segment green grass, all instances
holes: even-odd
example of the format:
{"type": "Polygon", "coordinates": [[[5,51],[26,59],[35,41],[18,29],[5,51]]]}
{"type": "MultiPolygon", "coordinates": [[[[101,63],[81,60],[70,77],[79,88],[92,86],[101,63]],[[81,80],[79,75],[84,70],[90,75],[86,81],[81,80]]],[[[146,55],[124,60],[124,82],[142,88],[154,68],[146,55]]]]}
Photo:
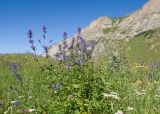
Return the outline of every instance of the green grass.
{"type": "Polygon", "coordinates": [[[16,54],[12,55],[1,55],[0,58],[0,80],[0,113],[2,114],[8,110],[7,114],[22,114],[22,110],[32,109],[36,109],[37,114],[113,114],[119,110],[121,110],[126,114],[159,114],[160,110],[160,98],[154,95],[160,95],[160,86],[159,79],[160,69],[142,68],[134,68],[129,64],[123,62],[119,64],[117,61],[118,57],[111,62],[107,64],[105,59],[101,60],[97,63],[96,61],[87,61],[84,65],[80,66],[75,65],[74,67],[68,70],[63,64],[59,64],[53,61],[49,61],[42,58],[40,58],[40,66],[34,61],[32,55],[24,54],[16,54]],[[20,84],[15,78],[10,65],[15,62],[18,66],[18,72],[21,76],[24,84],[20,84]],[[108,97],[103,97],[103,92],[108,94],[112,92],[117,92],[119,99],[116,99],[108,97]],[[52,83],[62,83],[61,87],[56,90],[56,93],[52,88],[52,83]],[[15,100],[21,100],[21,106],[15,106],[10,102],[15,100]],[[144,89],[145,95],[137,95],[135,91],[142,93],[144,89]],[[128,111],[127,108],[128,106],[133,107],[133,111],[128,111]],[[16,91],[12,90],[15,89],[16,91]]]}
{"type": "Polygon", "coordinates": [[[131,61],[135,61],[140,63],[141,62],[143,61],[149,63],[159,62],[160,60],[160,53],[159,55],[160,47],[160,41],[159,37],[160,39],[159,33],[160,29],[156,29],[154,30],[150,30],[142,33],[138,35],[134,38],[130,40],[125,48],[126,49],[127,47],[130,48],[130,51],[128,51],[128,57],[131,61]]]}
{"type": "MultiPolygon", "coordinates": [[[[127,42],[120,41],[118,42],[123,49],[116,49],[120,50],[120,54],[114,56],[109,54],[109,62],[107,58],[103,58],[95,60],[97,61],[91,59],[87,61],[80,65],[76,64],[69,68],[68,67],[65,62],[61,62],[40,57],[38,57],[39,61],[37,62],[32,54],[12,54],[0,55],[0,114],[25,114],[25,111],[29,111],[29,109],[35,109],[35,111],[29,113],[48,114],[115,114],[119,109],[125,114],[159,114],[160,110],[160,66],[158,62],[160,61],[160,56],[158,52],[160,51],[159,29],[155,29],[141,33],[134,38],[127,42]],[[11,67],[12,64],[17,64],[18,68],[16,76],[11,67]],[[22,79],[22,84],[16,79],[17,73],[22,79]],[[11,102],[18,100],[21,102],[18,106],[11,102]],[[140,64],[143,60],[146,64],[145,66],[141,66],[140,64]],[[157,66],[152,67],[150,64],[154,62],[157,66]],[[134,110],[128,110],[127,107],[132,107],[134,110]],[[131,50],[126,50],[129,46],[131,50]],[[138,63],[138,65],[132,64],[133,63],[138,63]]],[[[116,28],[111,28],[112,33],[116,28]]]]}
{"type": "MultiPolygon", "coordinates": [[[[145,62],[149,64],[153,63],[160,62],[160,37],[159,32],[160,34],[160,28],[155,28],[157,29],[145,31],[139,34],[133,38],[128,41],[130,42],[122,41],[124,40],[115,41],[116,45],[118,41],[118,43],[123,50],[122,49],[121,53],[125,53],[125,56],[130,60],[128,61],[138,63],[145,62]]],[[[115,32],[116,35],[116,33],[117,27],[111,27],[103,30],[104,33],[107,34],[111,32],[115,32]]],[[[125,32],[124,30],[123,32],[125,32]]]]}
{"type": "Polygon", "coordinates": [[[111,32],[115,32],[118,28],[119,27],[112,27],[104,29],[103,28],[103,32],[106,34],[111,32]]]}

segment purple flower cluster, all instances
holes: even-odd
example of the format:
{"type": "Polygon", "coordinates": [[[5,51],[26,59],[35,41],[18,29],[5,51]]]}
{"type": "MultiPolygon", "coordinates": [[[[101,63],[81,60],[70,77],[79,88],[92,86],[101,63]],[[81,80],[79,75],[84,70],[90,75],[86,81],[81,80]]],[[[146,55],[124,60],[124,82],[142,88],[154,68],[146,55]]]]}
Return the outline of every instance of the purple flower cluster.
{"type": "MultiPolygon", "coordinates": [[[[47,58],[49,58],[49,53],[48,55],[49,50],[49,46],[46,45],[46,36],[47,30],[46,26],[42,26],[43,37],[43,41],[44,40],[42,44],[41,40],[38,40],[38,41],[41,45],[45,53],[47,58]]],[[[52,43],[52,40],[50,40],[49,43],[52,43]]]]}
{"type": "Polygon", "coordinates": [[[32,39],[32,35],[33,35],[31,30],[29,30],[28,32],[28,36],[31,40],[32,39]]]}
{"type": "Polygon", "coordinates": [[[62,50],[62,46],[60,44],[59,46],[59,52],[63,51],[62,50]]]}
{"type": "Polygon", "coordinates": [[[90,48],[92,49],[88,50],[89,44],[88,46],[85,40],[82,36],[81,32],[81,28],[78,28],[77,35],[76,39],[74,36],[72,39],[70,42],[71,42],[69,46],[66,40],[68,36],[66,32],[64,32],[63,36],[64,40],[62,44],[59,45],[59,52],[57,54],[58,59],[66,63],[68,64],[66,65],[70,65],[67,67],[69,67],[75,64],[80,65],[87,60],[88,55],[87,54],[92,51],[93,51],[94,47],[93,43],[90,48]],[[69,56],[68,54],[69,52],[69,56]]]}
{"type": "Polygon", "coordinates": [[[71,44],[70,49],[74,49],[75,39],[73,36],[71,44]]]}
{"type": "Polygon", "coordinates": [[[17,74],[17,65],[16,64],[12,64],[12,69],[15,75],[16,72],[17,74]]]}
{"type": "Polygon", "coordinates": [[[21,101],[19,100],[17,100],[12,103],[12,104],[17,107],[18,106],[22,105],[21,104],[21,101]]]}
{"type": "MultiPolygon", "coordinates": [[[[87,60],[88,54],[89,53],[94,49],[94,45],[91,45],[91,47],[87,44],[85,40],[82,36],[81,32],[81,28],[78,28],[77,35],[77,37],[73,37],[71,41],[66,38],[68,38],[68,34],[65,32],[64,31],[63,38],[64,40],[63,41],[59,46],[59,51],[56,55],[56,56],[60,61],[64,62],[69,65],[71,66],[75,64],[81,65],[81,64],[87,60]],[[70,41],[70,44],[68,44],[68,41],[70,41]],[[90,47],[90,50],[88,50],[89,48],[87,47],[90,47]]],[[[39,40],[38,41],[41,45],[45,53],[47,58],[49,57],[49,47],[50,46],[46,45],[46,37],[47,29],[44,25],[42,28],[43,36],[43,41],[39,40]]],[[[36,49],[34,45],[34,40],[32,39],[33,35],[31,30],[28,31],[29,42],[31,45],[32,51],[33,49],[36,56],[36,51],[35,51],[36,49]]],[[[50,43],[53,41],[51,40],[48,42],[50,43]]]]}
{"type": "Polygon", "coordinates": [[[152,63],[151,66],[152,69],[156,69],[160,68],[160,63],[156,62],[158,63],[152,63]]]}
{"type": "Polygon", "coordinates": [[[52,85],[53,92],[56,93],[56,92],[60,87],[61,89],[62,83],[58,83],[54,82],[52,85]]]}
{"type": "Polygon", "coordinates": [[[66,39],[67,41],[68,34],[65,32],[64,31],[63,38],[64,38],[63,43],[63,48],[64,50],[68,49],[68,45],[66,39]]]}
{"type": "Polygon", "coordinates": [[[32,30],[29,30],[28,33],[29,42],[31,45],[31,49],[35,51],[36,49],[35,45],[34,44],[34,40],[32,39],[33,35],[32,30]]]}
{"type": "MultiPolygon", "coordinates": [[[[48,42],[49,44],[47,44],[46,40],[46,36],[47,30],[46,26],[42,26],[42,30],[43,34],[42,36],[43,38],[42,42],[41,40],[38,40],[38,41],[43,49],[45,53],[47,58],[49,58],[49,53],[48,55],[49,51],[49,45],[51,43],[52,43],[53,40],[51,40],[48,42]]],[[[31,44],[31,47],[35,54],[36,56],[36,48],[34,44],[34,40],[32,39],[33,35],[32,31],[30,29],[28,32],[29,43],[31,44]]]]}
{"type": "Polygon", "coordinates": [[[19,81],[22,85],[22,79],[20,75],[19,73],[18,75],[18,68],[16,64],[12,64],[12,66],[11,64],[12,70],[17,81],[19,81]]]}
{"type": "Polygon", "coordinates": [[[42,30],[45,36],[46,32],[47,34],[47,29],[45,25],[44,27],[43,25],[42,30]]]}
{"type": "Polygon", "coordinates": [[[57,56],[59,60],[65,62],[67,60],[67,56],[66,53],[69,48],[68,46],[67,39],[68,35],[65,31],[63,34],[63,39],[64,39],[62,44],[59,44],[58,51],[60,51],[56,54],[59,56],[57,56]]]}

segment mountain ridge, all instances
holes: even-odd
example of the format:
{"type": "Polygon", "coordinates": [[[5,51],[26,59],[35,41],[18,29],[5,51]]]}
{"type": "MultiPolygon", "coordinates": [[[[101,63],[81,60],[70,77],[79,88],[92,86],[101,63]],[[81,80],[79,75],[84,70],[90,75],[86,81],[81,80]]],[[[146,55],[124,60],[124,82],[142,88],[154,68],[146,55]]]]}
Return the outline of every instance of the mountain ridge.
{"type": "MultiPolygon", "coordinates": [[[[110,18],[106,16],[102,16],[91,22],[89,25],[82,29],[82,36],[87,42],[92,41],[97,41],[101,39],[101,38],[108,39],[116,39],[121,40],[119,39],[124,39],[127,41],[130,39],[134,38],[134,37],[142,32],[160,27],[160,0],[149,0],[142,8],[134,12],[127,16],[111,19],[110,18]]],[[[56,44],[51,46],[49,50],[49,55],[53,58],[56,56],[53,56],[57,53],[59,44],[62,44],[62,42],[60,42],[56,44]]],[[[102,51],[100,52],[104,52],[105,50],[98,46],[98,49],[102,51]]],[[[72,38],[68,38],[66,42],[70,43],[72,38]]],[[[73,36],[76,37],[77,35],[73,36]]],[[[44,54],[41,55],[45,56],[44,54]]],[[[99,44],[102,45],[104,44],[99,44]]]]}

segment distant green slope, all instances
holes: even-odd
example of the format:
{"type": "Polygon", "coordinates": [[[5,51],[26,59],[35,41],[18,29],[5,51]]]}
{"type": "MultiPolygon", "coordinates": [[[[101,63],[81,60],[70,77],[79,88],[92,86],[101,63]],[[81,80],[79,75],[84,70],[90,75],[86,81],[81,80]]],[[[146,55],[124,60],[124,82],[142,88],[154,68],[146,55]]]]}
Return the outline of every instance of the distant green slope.
{"type": "Polygon", "coordinates": [[[128,42],[126,47],[124,48],[127,49],[128,49],[127,56],[129,59],[130,60],[134,62],[141,62],[143,61],[148,63],[160,61],[160,28],[156,28],[158,29],[150,30],[143,32],[136,36],[128,42]]]}

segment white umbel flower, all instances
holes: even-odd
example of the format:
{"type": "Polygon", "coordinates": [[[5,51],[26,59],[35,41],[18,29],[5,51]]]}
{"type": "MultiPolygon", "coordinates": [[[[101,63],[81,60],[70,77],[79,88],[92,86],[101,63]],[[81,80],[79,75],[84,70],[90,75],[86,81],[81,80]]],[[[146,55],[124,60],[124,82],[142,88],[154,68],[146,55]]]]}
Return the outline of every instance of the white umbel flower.
{"type": "Polygon", "coordinates": [[[114,114],[122,114],[124,113],[120,110],[119,110],[114,114]]]}
{"type": "Polygon", "coordinates": [[[111,92],[110,94],[106,93],[103,93],[104,98],[105,97],[112,98],[118,100],[120,99],[119,94],[115,92],[111,92]]]}
{"type": "Polygon", "coordinates": [[[18,101],[11,101],[11,104],[13,104],[17,102],[18,101]]]}
{"type": "Polygon", "coordinates": [[[29,95],[28,99],[32,99],[34,97],[30,96],[29,95]]]}
{"type": "Polygon", "coordinates": [[[28,112],[33,112],[37,109],[28,109],[28,112]]]}
{"type": "Polygon", "coordinates": [[[135,108],[129,106],[127,107],[127,111],[131,111],[135,108]]]}
{"type": "Polygon", "coordinates": [[[136,90],[135,89],[136,95],[140,96],[145,95],[146,95],[146,90],[143,90],[140,92],[136,90]]]}
{"type": "Polygon", "coordinates": [[[160,98],[160,95],[155,95],[156,98],[160,98]]]}

